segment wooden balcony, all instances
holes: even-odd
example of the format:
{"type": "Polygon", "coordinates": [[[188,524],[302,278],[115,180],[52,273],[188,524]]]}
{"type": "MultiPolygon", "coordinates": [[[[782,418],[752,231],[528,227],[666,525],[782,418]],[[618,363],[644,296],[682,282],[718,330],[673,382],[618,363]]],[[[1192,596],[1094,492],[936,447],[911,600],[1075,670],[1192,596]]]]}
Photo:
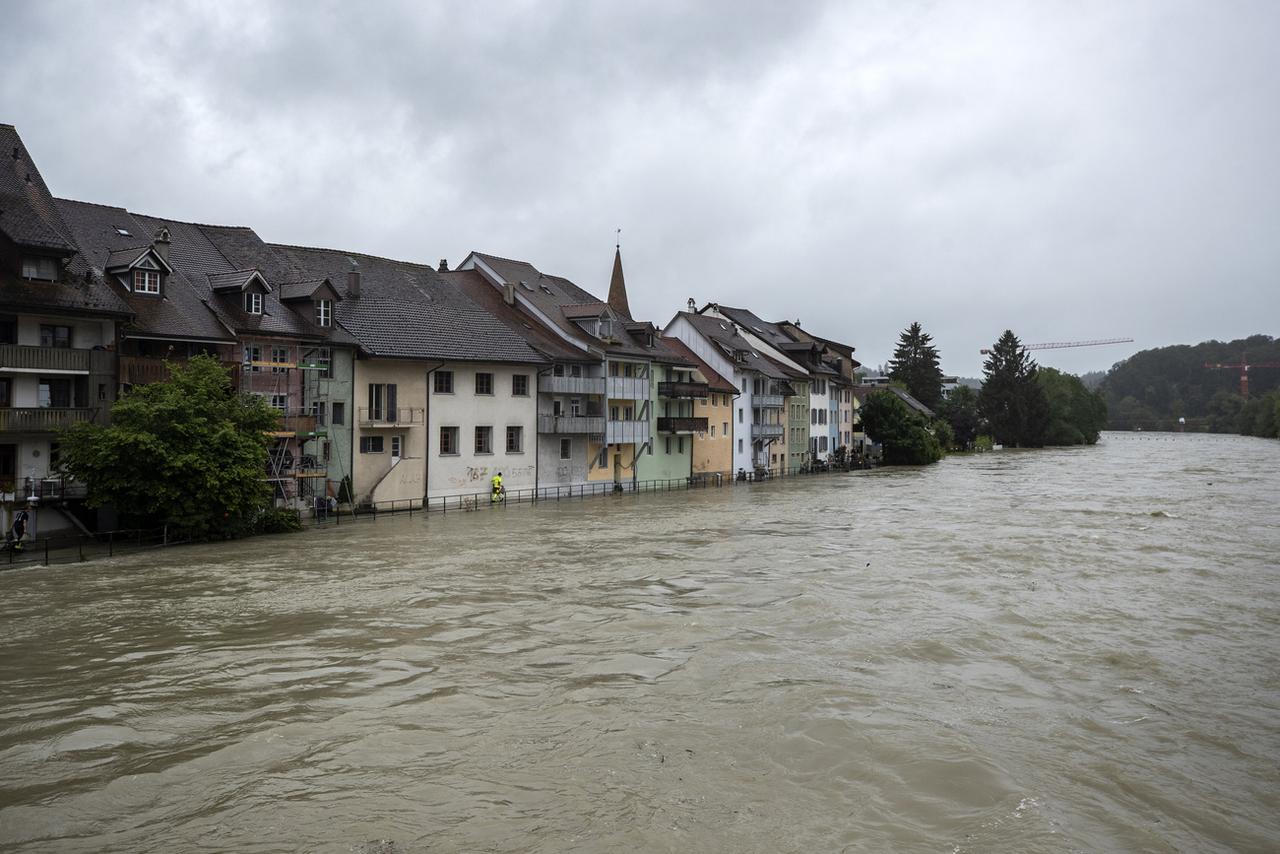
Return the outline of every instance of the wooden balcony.
{"type": "Polygon", "coordinates": [[[86,349],[61,348],[11,344],[0,345],[0,372],[10,371],[27,372],[45,371],[53,373],[65,373],[86,374],[90,373],[90,351],[86,349]]]}
{"type": "Polygon", "coordinates": [[[658,417],[657,422],[658,433],[681,434],[706,432],[708,428],[708,417],[658,417]]]}
{"type": "Polygon", "coordinates": [[[709,384],[705,383],[680,381],[663,381],[658,383],[658,396],[670,399],[706,399],[709,395],[709,384]]]}
{"type": "Polygon", "coordinates": [[[315,415],[307,414],[282,414],[280,426],[276,431],[269,431],[269,435],[280,438],[290,437],[311,438],[326,435],[324,430],[317,430],[317,419],[315,415]]]}
{"type": "Polygon", "coordinates": [[[23,433],[57,432],[79,422],[92,420],[95,410],[88,408],[16,407],[14,408],[0,408],[0,432],[23,433]]]}
{"type": "Polygon", "coordinates": [[[600,434],[604,432],[604,418],[600,416],[560,416],[543,414],[539,416],[538,429],[540,433],[551,434],[600,434]]]}
{"type": "Polygon", "coordinates": [[[605,393],[606,381],[604,377],[583,377],[540,375],[538,381],[538,389],[540,393],[575,395],[601,395],[605,393]]]}

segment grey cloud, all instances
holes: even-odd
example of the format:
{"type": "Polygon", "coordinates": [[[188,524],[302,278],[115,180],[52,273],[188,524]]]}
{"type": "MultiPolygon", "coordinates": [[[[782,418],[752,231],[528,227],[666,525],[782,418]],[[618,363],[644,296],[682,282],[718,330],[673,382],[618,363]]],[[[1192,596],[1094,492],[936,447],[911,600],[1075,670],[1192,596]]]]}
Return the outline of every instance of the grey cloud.
{"type": "MultiPolygon", "coordinates": [[[[56,193],[155,214],[253,226],[270,240],[347,248],[431,262],[476,248],[527,258],[603,294],[607,285],[614,228],[621,225],[632,305],[638,313],[664,320],[688,298],[750,304],[764,316],[801,318],[809,329],[853,342],[868,364],[885,360],[900,329],[919,319],[940,344],[948,371],[977,373],[978,349],[1010,326],[1027,341],[1133,335],[1139,347],[1276,330],[1280,177],[1272,150],[1280,125],[1280,62],[1272,51],[1280,9],[1270,2],[969,4],[587,3],[11,4],[13,43],[0,89],[0,120],[18,125],[56,193]]],[[[1046,352],[1042,361],[1076,371],[1107,366],[1128,349],[1046,352]]]]}

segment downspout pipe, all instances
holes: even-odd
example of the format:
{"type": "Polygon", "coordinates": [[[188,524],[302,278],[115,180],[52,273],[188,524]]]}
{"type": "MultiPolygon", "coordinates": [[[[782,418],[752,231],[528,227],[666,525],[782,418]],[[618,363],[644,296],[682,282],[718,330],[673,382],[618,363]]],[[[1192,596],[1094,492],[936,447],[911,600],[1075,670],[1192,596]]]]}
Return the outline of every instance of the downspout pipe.
{"type": "Polygon", "coordinates": [[[433,391],[432,384],[432,375],[448,363],[441,362],[427,370],[425,379],[426,383],[424,401],[424,473],[423,496],[423,509],[426,510],[429,496],[430,441],[431,437],[430,422],[430,410],[433,391]]]}

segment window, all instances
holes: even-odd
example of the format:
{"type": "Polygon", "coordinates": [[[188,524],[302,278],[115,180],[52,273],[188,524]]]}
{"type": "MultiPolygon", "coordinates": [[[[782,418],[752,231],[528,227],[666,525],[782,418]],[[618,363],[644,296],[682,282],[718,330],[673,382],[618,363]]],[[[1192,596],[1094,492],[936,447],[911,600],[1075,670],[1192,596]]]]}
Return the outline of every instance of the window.
{"type": "Polygon", "coordinates": [[[619,363],[611,361],[609,364],[609,376],[616,377],[620,376],[620,368],[619,363]]]}
{"type": "Polygon", "coordinates": [[[619,421],[619,407],[615,405],[611,405],[609,408],[609,421],[619,421]]]}
{"type": "Polygon", "coordinates": [[[13,315],[0,315],[0,344],[17,344],[17,318],[13,315]]]}
{"type": "Polygon", "coordinates": [[[517,374],[512,376],[512,396],[529,396],[529,376],[526,374],[517,374]]]}
{"type": "Polygon", "coordinates": [[[623,420],[628,421],[634,420],[634,410],[632,406],[629,405],[624,407],[623,412],[623,420]]]}
{"type": "Polygon", "coordinates": [[[738,420],[739,424],[744,423],[744,410],[741,406],[738,411],[738,420]]]}
{"type": "Polygon", "coordinates": [[[677,439],[677,454],[684,454],[684,437],[680,435],[677,439]]]}
{"type": "Polygon", "coordinates": [[[246,345],[244,348],[244,362],[250,372],[255,373],[260,372],[261,368],[256,363],[261,361],[261,351],[259,346],[255,345],[246,345]]]}
{"type": "Polygon", "coordinates": [[[11,379],[7,377],[0,377],[0,407],[9,407],[11,404],[11,379]]]}
{"type": "Polygon", "coordinates": [[[506,450],[508,454],[523,453],[523,428],[520,426],[508,426],[506,432],[506,450]]]}
{"type": "Polygon", "coordinates": [[[319,327],[330,327],[332,324],[332,301],[327,299],[320,299],[315,302],[316,322],[319,327]]]}
{"type": "Polygon", "coordinates": [[[728,423],[730,423],[726,421],[722,423],[722,435],[727,438],[730,436],[728,428],[728,423]]]}
{"type": "Polygon", "coordinates": [[[22,267],[22,278],[52,281],[57,279],[57,265],[54,258],[40,256],[28,256],[23,258],[22,267]]]}
{"type": "Polygon", "coordinates": [[[741,453],[743,452],[743,439],[740,438],[738,441],[738,452],[741,453]]]}
{"type": "Polygon", "coordinates": [[[321,445],[322,456],[322,460],[327,463],[331,461],[331,441],[323,441],[321,445]]]}
{"type": "Polygon", "coordinates": [[[440,370],[435,372],[434,377],[434,392],[437,394],[453,394],[453,372],[440,370]]]}
{"type": "Polygon", "coordinates": [[[335,425],[341,425],[345,424],[345,402],[333,402],[331,410],[332,422],[335,425]]]}
{"type": "Polygon", "coordinates": [[[246,292],[244,295],[244,309],[248,314],[259,315],[263,313],[263,309],[262,294],[257,292],[246,292]]]}
{"type": "Polygon", "coordinates": [[[476,454],[489,454],[493,453],[492,444],[492,426],[476,426],[474,434],[474,446],[476,454]]]}
{"type": "MultiPolygon", "coordinates": [[[[287,348],[281,347],[272,347],[272,362],[278,364],[288,363],[289,359],[289,354],[287,348]]],[[[285,367],[274,366],[270,369],[272,373],[283,373],[287,371],[285,367]]]]}
{"type": "Polygon", "coordinates": [[[39,378],[37,405],[42,408],[71,408],[71,380],[64,378],[39,378]]]}
{"type": "Polygon", "coordinates": [[[70,326],[50,325],[40,325],[40,339],[42,347],[61,348],[71,348],[72,330],[70,326]]]}
{"type": "Polygon", "coordinates": [[[563,414],[562,407],[562,402],[557,399],[552,401],[552,412],[553,416],[559,417],[563,414]]]}
{"type": "Polygon", "coordinates": [[[579,378],[583,376],[582,369],[582,365],[575,364],[570,367],[570,376],[575,378],[579,378]]]}
{"type": "Polygon", "coordinates": [[[271,394],[269,402],[272,407],[283,413],[287,410],[287,395],[283,394],[271,394]]]}
{"type": "Polygon", "coordinates": [[[562,438],[560,441],[560,460],[567,460],[571,459],[572,453],[572,440],[568,438],[562,438]]]}
{"type": "Polygon", "coordinates": [[[477,372],[475,376],[475,395],[493,395],[494,391],[493,380],[493,374],[486,372],[477,372]]]}
{"type": "Polygon", "coordinates": [[[716,429],[715,425],[710,425],[710,438],[716,438],[716,429]]]}
{"type": "Polygon", "coordinates": [[[397,384],[368,384],[368,420],[396,422],[398,413],[397,406],[397,384]]]}
{"type": "Polygon", "coordinates": [[[811,409],[811,425],[817,425],[817,409],[811,409]]]}
{"type": "Polygon", "coordinates": [[[402,456],[403,438],[401,435],[391,436],[391,456],[394,462],[399,460],[402,456]]]}
{"type": "Polygon", "coordinates": [[[334,376],[331,348],[326,347],[313,350],[313,362],[319,366],[318,374],[320,378],[332,379],[334,376]]]}
{"type": "Polygon", "coordinates": [[[553,365],[553,376],[559,377],[563,377],[565,374],[564,365],[560,364],[553,365]]]}
{"type": "Polygon", "coordinates": [[[577,417],[581,416],[582,408],[581,403],[581,399],[575,398],[571,398],[569,404],[569,412],[572,417],[577,417]]]}
{"type": "Polygon", "coordinates": [[[326,426],[327,406],[326,401],[312,401],[311,413],[316,419],[317,426],[326,426]]]}
{"type": "Polygon", "coordinates": [[[633,377],[634,373],[634,366],[630,363],[625,363],[623,366],[623,375],[628,378],[633,377]]]}
{"type": "Polygon", "coordinates": [[[669,436],[664,438],[664,453],[669,455],[671,452],[671,440],[669,436]]]}
{"type": "Polygon", "coordinates": [[[440,432],[440,455],[459,455],[459,450],[458,444],[459,438],[459,428],[455,426],[451,427],[441,427],[440,432]]]}
{"type": "Polygon", "coordinates": [[[160,272],[154,271],[137,269],[133,271],[133,289],[135,293],[160,295],[160,272]]]}
{"type": "Polygon", "coordinates": [[[383,436],[362,436],[360,439],[360,453],[381,453],[384,451],[383,436]]]}

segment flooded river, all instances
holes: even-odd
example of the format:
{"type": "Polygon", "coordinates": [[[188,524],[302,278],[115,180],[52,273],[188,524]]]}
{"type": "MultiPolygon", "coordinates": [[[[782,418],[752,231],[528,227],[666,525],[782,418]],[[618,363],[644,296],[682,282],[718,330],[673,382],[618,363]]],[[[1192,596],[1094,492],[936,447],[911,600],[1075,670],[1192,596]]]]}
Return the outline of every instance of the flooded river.
{"type": "Polygon", "coordinates": [[[877,471],[684,493],[604,498],[476,513],[386,518],[308,534],[154,552],[81,565],[0,573],[0,850],[19,852],[609,852],[1212,852],[1280,850],[1280,442],[1233,437],[1108,434],[1099,447],[958,457],[926,469],[877,471]]]}

